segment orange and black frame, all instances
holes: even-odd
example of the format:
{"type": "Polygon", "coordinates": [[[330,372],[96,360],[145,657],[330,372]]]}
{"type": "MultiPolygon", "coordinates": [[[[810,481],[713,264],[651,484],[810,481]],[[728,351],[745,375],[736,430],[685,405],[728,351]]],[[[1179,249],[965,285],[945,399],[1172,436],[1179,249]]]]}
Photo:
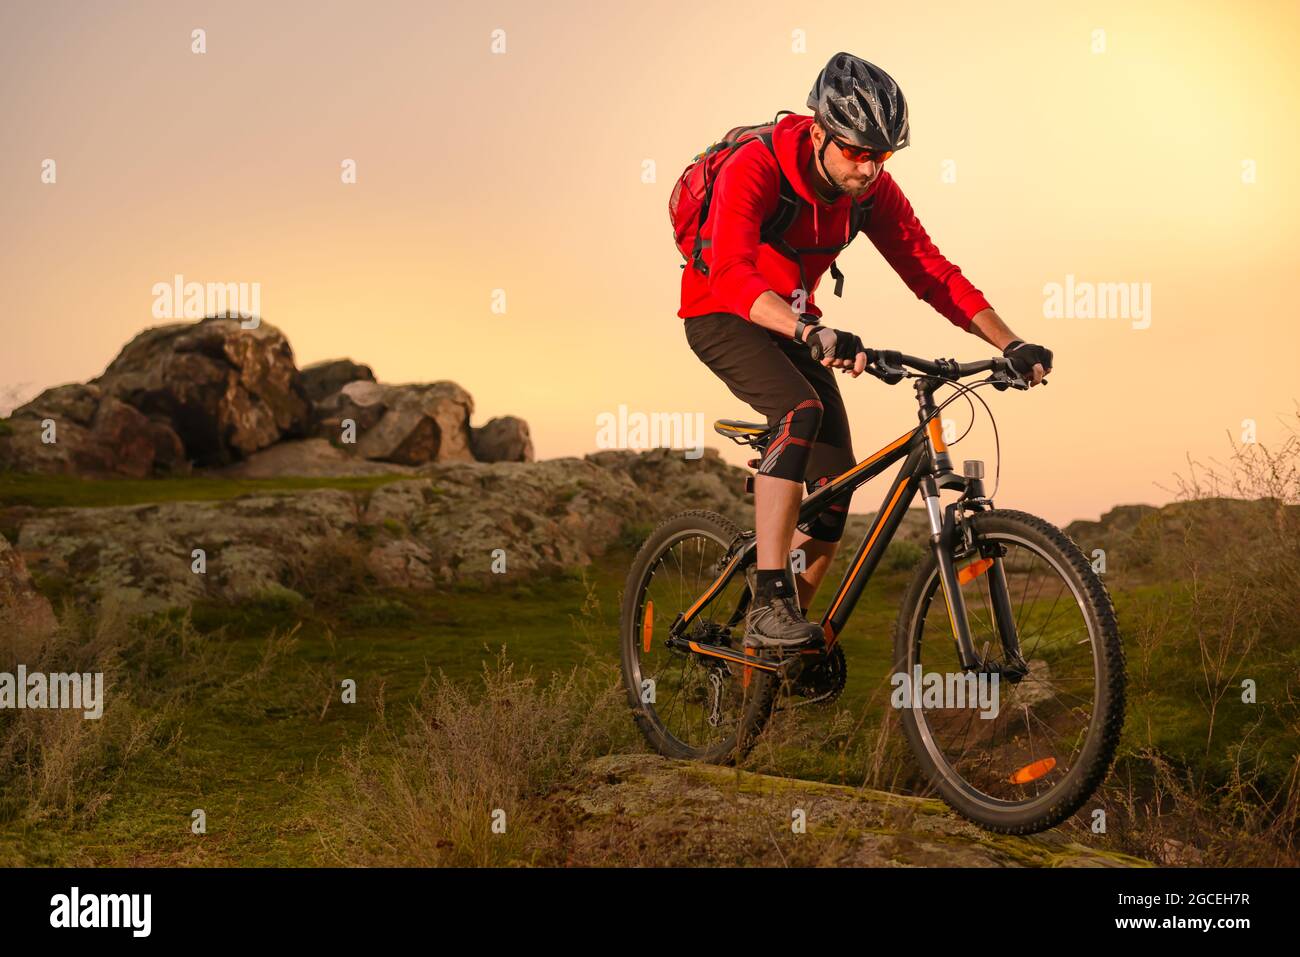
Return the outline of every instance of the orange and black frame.
{"type": "MultiPolygon", "coordinates": [[[[902,464],[821,620],[826,645],[811,653],[823,654],[831,650],[918,491],[922,495],[930,527],[930,544],[936,555],[944,600],[963,669],[977,670],[987,666],[974,648],[960,584],[987,573],[995,622],[1006,657],[998,670],[1019,677],[1028,671],[1021,654],[1000,548],[972,544],[961,518],[963,512],[990,510],[994,505],[984,492],[982,462],[966,461],[961,476],[954,472],[932,393],[940,386],[966,376],[990,370],[1003,375],[1006,386],[1025,387],[998,359],[968,363],[940,360],[933,362],[894,352],[880,352],[868,371],[894,383],[911,367],[922,373],[915,381],[919,424],[807,497],[799,508],[798,523],[807,523],[831,505],[850,497],[856,489],[901,460],[902,464]],[[940,489],[958,490],[960,496],[945,507],[940,505],[940,489]],[[958,558],[976,559],[958,571],[958,558]]],[[[687,638],[687,628],[702,607],[757,558],[754,532],[745,532],[734,542],[718,578],[670,627],[668,646],[734,661],[740,657],[735,649],[687,638]]],[[[714,425],[720,434],[764,452],[769,433],[764,425],[723,421],[714,425]]],[[[782,663],[750,656],[743,663],[767,671],[783,671],[782,663]]],[[[738,624],[749,599],[748,592],[728,624],[738,624]]]]}

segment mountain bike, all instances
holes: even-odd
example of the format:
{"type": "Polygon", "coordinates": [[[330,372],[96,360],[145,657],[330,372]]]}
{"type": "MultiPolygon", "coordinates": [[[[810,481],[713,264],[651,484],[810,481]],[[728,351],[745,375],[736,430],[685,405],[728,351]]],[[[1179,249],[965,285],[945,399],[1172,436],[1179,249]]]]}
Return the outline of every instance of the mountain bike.
{"type": "MultiPolygon", "coordinates": [[[[868,372],[890,385],[913,379],[919,424],[803,499],[797,519],[802,526],[898,461],[902,463],[821,619],[825,646],[779,656],[743,647],[744,621],[751,597],[744,570],[757,559],[755,534],[708,510],[687,510],[660,523],[641,547],[627,577],[619,623],[623,680],[635,720],[650,746],[663,755],[714,763],[734,762],[751,748],[778,703],[825,703],[835,700],[845,685],[847,665],[839,637],[914,498],[920,493],[928,521],[929,547],[905,591],[894,630],[894,672],[903,734],[922,772],[952,809],[990,831],[1022,835],[1053,827],[1076,812],[1104,779],[1116,750],[1124,718],[1125,660],[1116,615],[1106,588],[1073,540],[1053,524],[1025,512],[996,508],[984,484],[984,462],[971,460],[956,474],[941,427],[940,411],[960,397],[979,399],[997,429],[990,408],[974,390],[990,385],[1000,391],[1030,387],[1002,356],[964,364],[951,359],[926,360],[893,351],[868,350],[868,372]],[[996,689],[996,709],[970,706],[980,681],[996,689]],[[935,392],[945,386],[955,390],[936,405],[935,392]],[[946,505],[940,492],[957,493],[946,505]],[[989,373],[975,383],[960,381],[989,373]]],[[[716,432],[763,455],[773,434],[765,424],[720,419],[716,432]]]]}

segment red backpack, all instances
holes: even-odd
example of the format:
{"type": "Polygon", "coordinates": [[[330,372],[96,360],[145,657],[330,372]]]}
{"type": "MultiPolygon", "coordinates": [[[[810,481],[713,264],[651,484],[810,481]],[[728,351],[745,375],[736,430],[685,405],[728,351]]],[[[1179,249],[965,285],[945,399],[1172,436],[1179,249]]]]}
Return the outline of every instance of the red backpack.
{"type": "MultiPolygon", "coordinates": [[[[723,165],[739,148],[754,140],[760,140],[775,157],[772,142],[772,131],[781,116],[793,111],[780,111],[770,123],[733,128],[704,152],[696,155],[677,180],[669,199],[669,214],[674,230],[676,244],[685,261],[680,268],[690,265],[706,276],[709,269],[702,256],[703,248],[711,245],[711,240],[702,240],[702,232],[710,210],[714,187],[723,165]]],[[[852,205],[849,240],[837,246],[794,248],[785,240],[785,234],[804,204],[777,163],[780,185],[780,200],[776,213],[761,226],[760,240],[799,264],[801,288],[807,289],[801,255],[817,253],[839,254],[867,223],[873,198],[852,205]]],[[[842,296],[844,276],[833,261],[829,270],[835,281],[834,295],[842,296]]]]}

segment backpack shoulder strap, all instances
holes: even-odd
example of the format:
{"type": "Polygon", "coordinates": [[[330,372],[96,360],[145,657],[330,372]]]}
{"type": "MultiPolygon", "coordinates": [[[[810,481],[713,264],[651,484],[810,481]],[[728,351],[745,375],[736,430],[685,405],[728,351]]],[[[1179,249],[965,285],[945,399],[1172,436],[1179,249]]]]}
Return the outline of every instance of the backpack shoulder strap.
{"type": "Polygon", "coordinates": [[[853,205],[850,214],[851,229],[850,234],[850,241],[860,232],[864,230],[869,222],[875,198],[873,194],[864,201],[853,205]]]}
{"type": "Polygon", "coordinates": [[[784,234],[792,225],[800,210],[801,201],[782,169],[774,151],[771,131],[767,131],[758,136],[776,161],[779,183],[779,200],[776,212],[763,225],[760,236],[763,242],[776,246],[785,246],[784,234]]]}
{"type": "MultiPolygon", "coordinates": [[[[707,276],[709,269],[703,258],[703,249],[712,245],[712,241],[703,239],[703,229],[711,208],[717,178],[722,167],[740,148],[757,139],[762,140],[775,159],[775,154],[772,148],[770,129],[747,136],[752,131],[763,130],[764,124],[756,126],[736,127],[729,131],[723,139],[715,143],[694,159],[699,161],[710,153],[726,151],[711,179],[706,174],[703,198],[699,209],[691,261],[695,268],[707,276]]],[[[769,243],[769,235],[779,238],[789,228],[798,212],[798,197],[782,172],[778,161],[777,167],[780,184],[780,200],[776,213],[760,228],[760,240],[769,243]]]]}

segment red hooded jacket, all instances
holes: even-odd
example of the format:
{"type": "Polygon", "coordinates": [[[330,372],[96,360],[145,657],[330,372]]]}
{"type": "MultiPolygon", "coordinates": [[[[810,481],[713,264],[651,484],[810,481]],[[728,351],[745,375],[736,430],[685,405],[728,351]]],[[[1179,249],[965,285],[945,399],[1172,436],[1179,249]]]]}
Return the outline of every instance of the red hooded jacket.
{"type": "MultiPolygon", "coordinates": [[[[814,153],[810,135],[812,116],[783,116],[772,133],[774,155],[759,141],[748,143],[726,161],[716,183],[712,207],[702,235],[713,242],[704,252],[708,276],[687,265],[682,276],[680,318],[719,312],[735,313],[747,319],[757,296],[770,289],[788,301],[800,284],[799,265],[759,240],[761,224],[775,213],[779,199],[778,159],[786,177],[805,204],[784,237],[793,248],[834,245],[847,241],[850,196],[842,195],[830,205],[818,198],[810,181],[814,153]]],[[[990,305],[984,297],[934,245],[890,173],[881,171],[866,196],[875,196],[865,234],[912,291],[952,323],[965,330],[973,316],[990,305]]],[[[821,316],[813,294],[835,257],[829,254],[809,254],[802,257],[810,290],[805,311],[821,316]]]]}

